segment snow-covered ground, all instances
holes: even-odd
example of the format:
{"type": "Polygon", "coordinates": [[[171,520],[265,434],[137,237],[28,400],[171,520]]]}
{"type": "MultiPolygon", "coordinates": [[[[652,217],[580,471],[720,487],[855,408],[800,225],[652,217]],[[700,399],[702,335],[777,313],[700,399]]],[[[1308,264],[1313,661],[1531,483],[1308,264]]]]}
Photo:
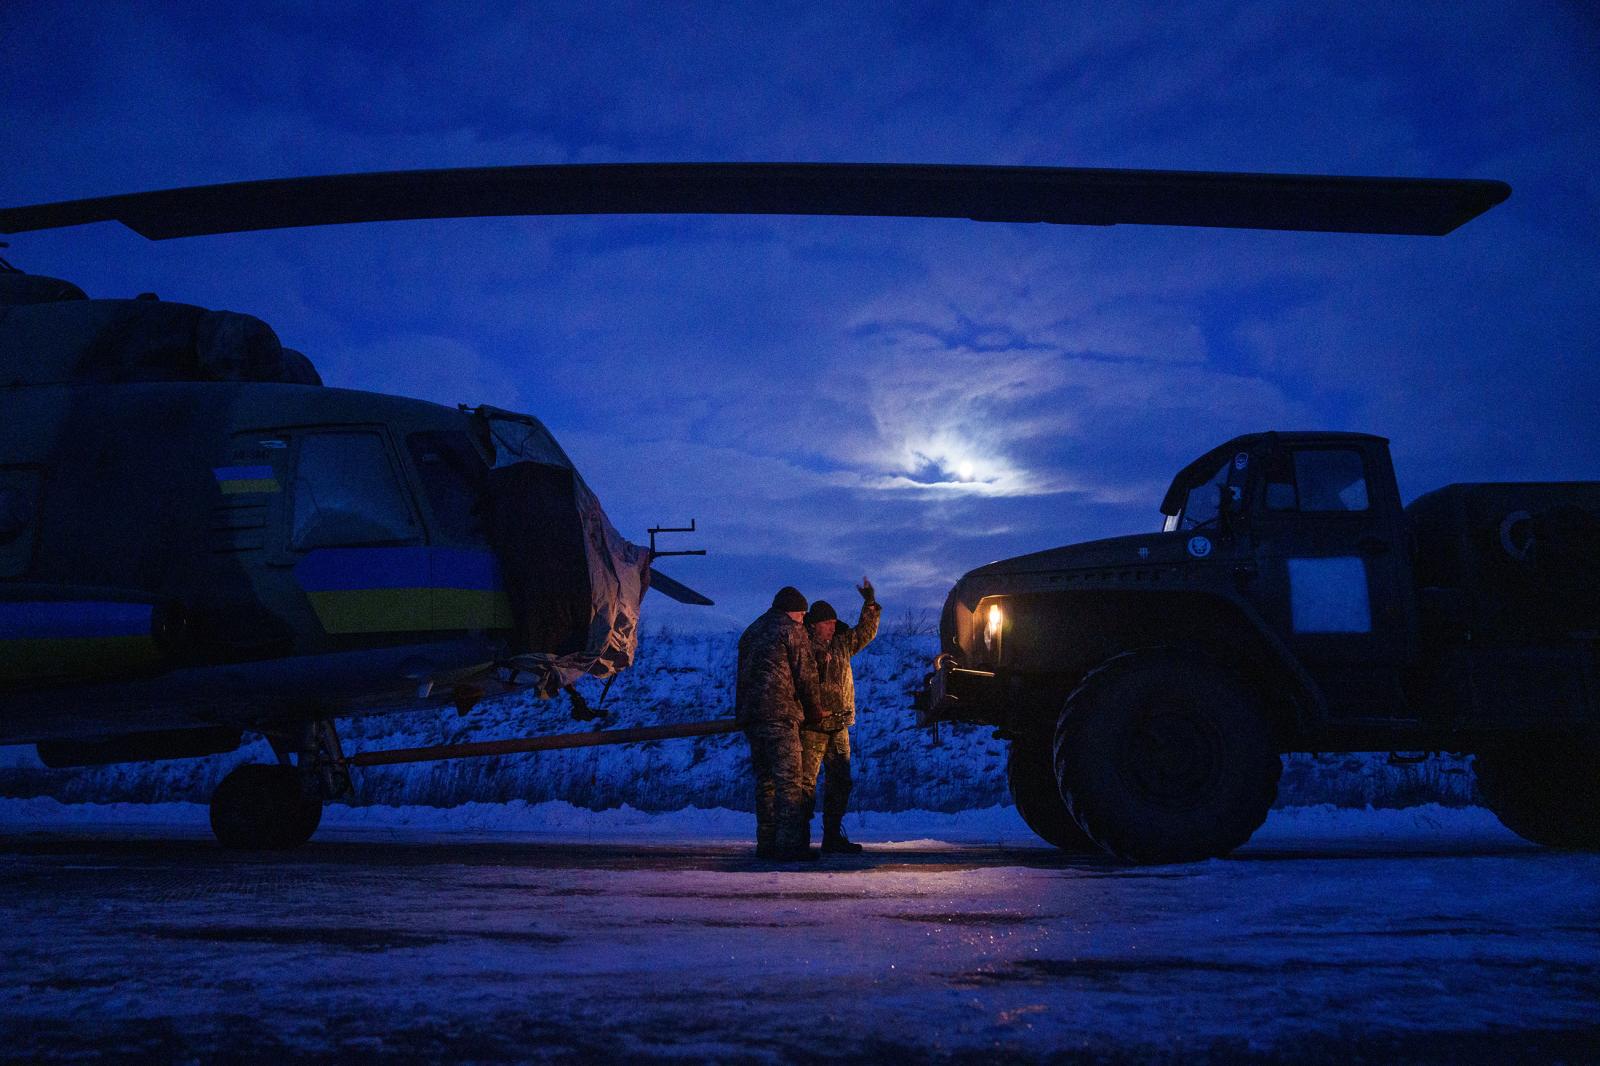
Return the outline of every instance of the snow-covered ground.
{"type": "Polygon", "coordinates": [[[871,845],[863,856],[785,870],[749,858],[748,815],[722,810],[592,812],[562,804],[336,809],[313,844],[287,855],[227,854],[209,840],[199,804],[76,806],[38,799],[0,802],[0,1056],[31,1061],[107,1056],[186,1061],[392,1058],[399,1061],[662,1058],[735,1060],[1080,1058],[1085,1060],[1592,1061],[1600,1054],[1600,856],[1551,853],[1518,841],[1479,808],[1281,809],[1235,858],[1185,866],[1132,869],[1065,857],[1035,844],[1009,808],[865,816],[854,831],[871,845]]]}
{"type": "MultiPolygon", "coordinates": [[[[628,746],[372,768],[360,771],[356,804],[457,806],[470,803],[566,801],[582,807],[667,811],[689,806],[750,809],[747,748],[739,736],[715,736],[628,746]]],[[[1006,746],[984,728],[943,728],[938,737],[916,726],[909,697],[934,656],[935,639],[891,618],[888,631],[855,660],[860,715],[853,736],[856,808],[872,811],[933,810],[951,813],[1007,803],[1004,769],[1006,746]]],[[[647,634],[637,664],[617,678],[605,702],[613,727],[707,719],[730,716],[736,634],[647,634]]],[[[51,771],[40,766],[31,747],[0,748],[0,796],[45,796],[76,802],[206,801],[222,775],[242,761],[271,761],[266,743],[256,740],[230,756],[51,771]]],[[[1463,760],[1445,757],[1414,765],[1390,766],[1383,756],[1360,755],[1288,756],[1279,799],[1286,805],[1402,806],[1433,802],[1459,806],[1474,802],[1471,772],[1463,760]]],[[[572,720],[568,701],[516,697],[487,702],[463,717],[453,710],[364,718],[339,723],[351,751],[591,729],[572,720]]],[[[600,684],[586,681],[582,687],[591,703],[600,703],[600,684]]]]}
{"type": "MultiPolygon", "coordinates": [[[[0,1059],[308,1060],[503,1061],[645,1057],[734,1060],[1079,1058],[1089,1060],[1600,1061],[1600,857],[1549,853],[1520,841],[1475,805],[1470,770],[1460,758],[1394,766],[1380,756],[1287,757],[1279,806],[1248,846],[1226,861],[1133,870],[1044,848],[1006,803],[1003,744],[981,729],[915,730],[907,696],[933,653],[930,637],[890,632],[857,661],[856,795],[846,828],[870,847],[865,856],[789,870],[753,861],[747,750],[737,735],[363,770],[354,799],[331,804],[311,845],[277,856],[225,853],[210,840],[205,799],[232,765],[271,757],[259,739],[229,757],[49,771],[25,747],[0,750],[0,1059]]],[[[732,636],[658,634],[608,696],[611,727],[729,715],[732,636]]],[[[349,751],[577,730],[566,702],[506,698],[471,711],[382,716],[340,723],[349,751]]]]}
{"type": "MultiPolygon", "coordinates": [[[[532,805],[519,800],[505,803],[469,803],[454,807],[363,805],[328,805],[317,839],[340,838],[347,831],[466,834],[471,837],[509,834],[518,838],[643,843],[662,839],[724,844],[750,842],[754,823],[751,814],[724,808],[689,808],[655,814],[625,807],[594,811],[557,800],[532,805]]],[[[1364,847],[1497,846],[1520,842],[1488,810],[1432,804],[1401,809],[1341,808],[1332,805],[1276,809],[1251,841],[1253,846],[1298,842],[1359,841],[1364,847]]],[[[105,833],[145,829],[208,833],[208,807],[198,803],[66,803],[40,797],[0,800],[0,831],[24,835],[66,829],[85,829],[105,833]]],[[[944,843],[1034,847],[1042,843],[1008,805],[942,813],[917,809],[889,813],[852,811],[844,825],[851,838],[879,843],[934,840],[944,843]]]]}

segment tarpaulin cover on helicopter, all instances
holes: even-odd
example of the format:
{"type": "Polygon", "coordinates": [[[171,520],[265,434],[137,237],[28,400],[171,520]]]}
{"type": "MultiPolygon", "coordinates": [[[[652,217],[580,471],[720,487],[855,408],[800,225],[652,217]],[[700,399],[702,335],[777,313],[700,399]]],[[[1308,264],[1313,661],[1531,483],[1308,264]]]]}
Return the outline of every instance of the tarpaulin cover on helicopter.
{"type": "Polygon", "coordinates": [[[649,584],[651,558],[648,550],[627,541],[616,531],[593,493],[551,435],[535,418],[481,406],[477,411],[494,452],[486,487],[490,537],[499,557],[514,617],[518,654],[504,664],[566,686],[585,674],[604,678],[630,665],[636,651],[640,601],[649,584]],[[530,539],[540,550],[527,551],[530,539]]]}

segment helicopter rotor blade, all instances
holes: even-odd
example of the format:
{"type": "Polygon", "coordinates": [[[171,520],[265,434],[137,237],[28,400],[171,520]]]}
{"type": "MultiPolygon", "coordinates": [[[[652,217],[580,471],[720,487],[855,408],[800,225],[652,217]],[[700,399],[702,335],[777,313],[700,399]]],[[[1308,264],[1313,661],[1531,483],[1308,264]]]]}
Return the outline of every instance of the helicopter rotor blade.
{"type": "Polygon", "coordinates": [[[981,221],[1096,225],[1134,224],[1442,236],[1506,199],[1511,187],[1499,181],[1280,174],[963,165],[812,163],[637,163],[518,166],[379,172],[228,183],[0,209],[0,232],[13,233],[116,220],[151,240],[257,230],[390,220],[529,215],[626,214],[770,214],[960,218],[981,221]]]}
{"type": "Polygon", "coordinates": [[[713,606],[715,601],[671,578],[652,566],[650,577],[649,587],[678,602],[692,605],[713,606]]]}

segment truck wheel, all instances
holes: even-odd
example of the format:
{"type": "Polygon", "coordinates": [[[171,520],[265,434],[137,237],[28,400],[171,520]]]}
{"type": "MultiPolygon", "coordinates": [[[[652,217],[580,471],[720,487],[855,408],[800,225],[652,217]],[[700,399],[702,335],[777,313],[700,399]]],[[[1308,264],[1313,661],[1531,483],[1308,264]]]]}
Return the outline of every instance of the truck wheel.
{"type": "Polygon", "coordinates": [[[1593,744],[1544,740],[1507,744],[1478,753],[1473,760],[1477,782],[1484,801],[1506,827],[1523,838],[1548,847],[1582,850],[1600,850],[1600,753],[1593,744]]]}
{"type": "Polygon", "coordinates": [[[1028,827],[1046,842],[1064,851],[1074,853],[1100,853],[1099,847],[1079,828],[1061,797],[1046,745],[1013,741],[1010,746],[1007,764],[1007,779],[1011,798],[1019,815],[1028,827]]]}
{"type": "Polygon", "coordinates": [[[302,787],[299,771],[292,766],[261,764],[247,764],[235,768],[220,783],[211,800],[210,820],[215,836],[224,847],[243,849],[286,849],[296,847],[308,841],[320,823],[323,808],[320,799],[307,794],[302,787]]]}
{"type": "Polygon", "coordinates": [[[1092,673],[1068,699],[1057,726],[1054,745],[1055,768],[1062,797],[1079,827],[1108,853],[1132,863],[1186,862],[1222,856],[1244,843],[1263,822],[1275,798],[1281,766],[1269,723],[1256,700],[1224,671],[1196,657],[1175,651],[1120,655],[1092,673]]]}

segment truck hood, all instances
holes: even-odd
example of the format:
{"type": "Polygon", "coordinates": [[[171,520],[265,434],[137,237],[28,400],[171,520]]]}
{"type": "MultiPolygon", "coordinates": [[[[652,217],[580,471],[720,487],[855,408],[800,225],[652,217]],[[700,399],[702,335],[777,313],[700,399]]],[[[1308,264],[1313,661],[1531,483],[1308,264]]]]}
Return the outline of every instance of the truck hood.
{"type": "Polygon", "coordinates": [[[1188,548],[1193,532],[1175,531],[1124,536],[1068,545],[993,562],[970,571],[955,584],[941,614],[941,642],[945,652],[960,653],[969,636],[966,623],[982,597],[1000,594],[1014,594],[1040,588],[1060,588],[1050,577],[1072,571],[1182,565],[1193,561],[1188,548]]]}
{"type": "Polygon", "coordinates": [[[989,578],[1059,571],[1071,569],[1136,566],[1141,564],[1182,562],[1188,558],[1187,543],[1191,534],[1175,531],[1124,536],[1068,545],[990,563],[971,571],[961,579],[961,583],[982,581],[989,578]]]}

